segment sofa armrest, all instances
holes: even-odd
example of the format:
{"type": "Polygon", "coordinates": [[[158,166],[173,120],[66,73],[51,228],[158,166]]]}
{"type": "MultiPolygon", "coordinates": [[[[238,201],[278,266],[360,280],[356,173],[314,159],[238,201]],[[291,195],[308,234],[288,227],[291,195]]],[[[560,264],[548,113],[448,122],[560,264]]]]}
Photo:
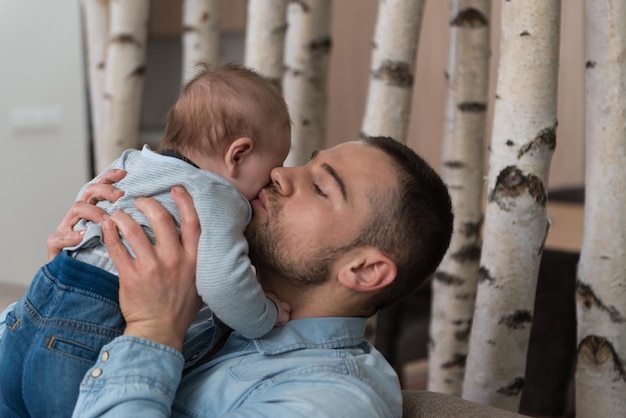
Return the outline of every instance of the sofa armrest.
{"type": "Polygon", "coordinates": [[[489,406],[479,404],[453,396],[438,393],[419,390],[403,390],[403,418],[422,418],[459,417],[503,418],[523,417],[521,415],[489,406]]]}

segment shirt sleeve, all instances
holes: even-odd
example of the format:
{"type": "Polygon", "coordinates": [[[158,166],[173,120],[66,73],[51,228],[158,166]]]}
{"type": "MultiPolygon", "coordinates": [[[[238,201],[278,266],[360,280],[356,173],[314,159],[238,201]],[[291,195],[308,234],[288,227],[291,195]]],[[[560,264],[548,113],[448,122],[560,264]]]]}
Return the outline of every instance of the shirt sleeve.
{"type": "Polygon", "coordinates": [[[79,397],[73,415],[75,417],[134,417],[138,416],[167,417],[171,416],[171,409],[182,374],[184,360],[179,352],[170,347],[132,336],[120,336],[102,348],[98,361],[86,374],[80,386],[79,397]]]}
{"type": "Polygon", "coordinates": [[[271,330],[277,321],[278,313],[276,305],[266,297],[253,271],[248,255],[248,243],[244,236],[244,230],[249,219],[250,206],[243,196],[233,188],[218,184],[213,184],[210,191],[203,193],[205,199],[194,197],[194,202],[201,224],[202,230],[198,248],[197,272],[196,283],[199,295],[218,318],[231,328],[248,338],[259,338],[271,330]]]}

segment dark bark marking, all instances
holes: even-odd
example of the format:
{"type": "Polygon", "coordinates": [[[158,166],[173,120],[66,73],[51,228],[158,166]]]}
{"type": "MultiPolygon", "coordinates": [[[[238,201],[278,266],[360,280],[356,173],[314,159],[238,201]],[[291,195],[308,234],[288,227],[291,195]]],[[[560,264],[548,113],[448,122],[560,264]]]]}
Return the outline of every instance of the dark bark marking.
{"type": "Polygon", "coordinates": [[[144,76],[146,72],[146,67],[145,65],[141,65],[137,67],[128,75],[132,77],[137,76],[144,76]]]}
{"type": "Polygon", "coordinates": [[[626,372],[623,361],[615,350],[611,342],[606,339],[606,338],[594,335],[591,335],[584,338],[578,345],[578,358],[583,357],[587,360],[597,365],[600,365],[608,361],[612,360],[614,370],[620,379],[626,382],[626,372]]]}
{"type": "Polygon", "coordinates": [[[464,190],[464,187],[460,185],[449,185],[447,186],[449,190],[464,190]]]}
{"type": "Polygon", "coordinates": [[[481,219],[476,222],[466,222],[461,225],[460,231],[465,237],[469,238],[474,237],[479,237],[483,221],[482,217],[481,219]]]}
{"type": "Polygon", "coordinates": [[[455,331],[454,336],[457,341],[467,341],[470,335],[472,323],[472,322],[471,318],[470,320],[466,320],[460,321],[460,323],[454,325],[462,326],[463,324],[463,326],[460,330],[455,331]]]}
{"type": "Polygon", "coordinates": [[[497,93],[495,96],[496,101],[497,100],[501,99],[501,95],[500,97],[497,93]]]}
{"type": "Polygon", "coordinates": [[[461,277],[447,273],[438,271],[434,275],[434,279],[443,284],[453,286],[460,286],[465,283],[466,280],[461,277]]]}
{"type": "Polygon", "coordinates": [[[603,255],[599,257],[602,260],[610,260],[611,258],[609,256],[603,255]]]}
{"type": "Polygon", "coordinates": [[[460,161],[452,160],[448,160],[450,161],[444,161],[443,164],[444,166],[449,168],[456,169],[464,168],[466,165],[464,162],[460,161]]]}
{"type": "Polygon", "coordinates": [[[455,26],[467,28],[476,28],[483,27],[488,25],[488,20],[484,14],[480,11],[475,8],[470,7],[459,12],[455,18],[450,22],[451,26],[455,26]]]}
{"type": "Polygon", "coordinates": [[[96,68],[100,70],[104,69],[106,66],[105,62],[103,61],[101,61],[97,63],[96,68]]]}
{"type": "Polygon", "coordinates": [[[473,293],[463,293],[461,294],[457,294],[455,295],[455,299],[460,300],[467,300],[475,298],[475,294],[473,293]]]}
{"type": "Polygon", "coordinates": [[[328,54],[332,47],[332,41],[330,37],[326,37],[320,39],[314,40],[309,43],[308,48],[313,54],[328,54]]]}
{"type": "Polygon", "coordinates": [[[536,202],[542,206],[546,206],[547,196],[542,181],[536,176],[532,174],[524,175],[520,169],[515,166],[508,166],[501,171],[497,177],[496,184],[489,197],[489,201],[497,203],[500,208],[505,211],[511,211],[513,205],[506,199],[516,198],[526,191],[534,198],[536,202]]]}
{"type": "Polygon", "coordinates": [[[305,126],[307,126],[311,124],[310,120],[308,119],[303,119],[302,121],[302,125],[305,126]]]}
{"type": "Polygon", "coordinates": [[[210,17],[210,13],[207,11],[205,11],[202,16],[201,20],[204,22],[208,21],[210,17]]]}
{"type": "Polygon", "coordinates": [[[498,324],[504,324],[508,327],[512,329],[517,329],[524,328],[528,324],[532,324],[533,319],[531,311],[526,310],[516,310],[513,314],[504,316],[499,320],[498,324]]]}
{"type": "Polygon", "coordinates": [[[490,345],[495,346],[496,344],[496,342],[490,339],[491,340],[487,340],[486,343],[490,345]]]}
{"type": "Polygon", "coordinates": [[[590,285],[577,280],[576,287],[576,297],[579,303],[583,305],[587,310],[595,307],[601,311],[609,314],[610,321],[614,323],[624,323],[626,320],[620,311],[614,306],[607,306],[602,301],[595,293],[590,285]]]}
{"type": "Polygon", "coordinates": [[[282,91],[282,79],[280,78],[268,78],[270,77],[266,78],[270,83],[276,87],[279,92],[282,91]]]}
{"type": "Polygon", "coordinates": [[[509,146],[514,146],[515,144],[512,140],[508,139],[506,142],[506,145],[509,146]]]}
{"type": "Polygon", "coordinates": [[[182,30],[183,33],[187,33],[194,32],[198,31],[198,30],[195,26],[187,25],[183,25],[182,30]]]}
{"type": "Polygon", "coordinates": [[[530,33],[528,31],[524,31],[522,32],[521,32],[519,36],[522,37],[530,36],[530,33]]]}
{"type": "Polygon", "coordinates": [[[554,126],[545,128],[540,131],[535,138],[530,141],[521,148],[518,153],[518,159],[528,153],[534,152],[536,150],[544,148],[553,151],[556,147],[556,133],[557,123],[555,123],[554,126]]]}
{"type": "Polygon", "coordinates": [[[452,379],[447,378],[445,380],[444,378],[444,383],[449,384],[455,383],[451,380],[452,379]]]}
{"type": "Polygon", "coordinates": [[[112,44],[113,43],[128,44],[133,44],[139,46],[142,44],[132,35],[130,34],[120,34],[110,39],[112,44]]]}
{"type": "Polygon", "coordinates": [[[455,260],[459,262],[467,262],[476,261],[480,259],[481,249],[479,245],[473,244],[469,244],[460,248],[457,252],[453,253],[450,257],[455,260]]]}
{"type": "Polygon", "coordinates": [[[594,68],[596,66],[597,62],[592,60],[588,60],[586,63],[586,68],[589,69],[594,68]]]}
{"type": "Polygon", "coordinates": [[[444,71],[444,79],[447,81],[449,81],[450,77],[448,71],[444,71]]]}
{"type": "Polygon", "coordinates": [[[495,283],[495,279],[491,274],[489,270],[484,266],[480,266],[478,273],[478,279],[479,283],[489,282],[487,283],[491,285],[495,283]]]}
{"type": "Polygon", "coordinates": [[[103,99],[106,100],[112,100],[112,98],[113,98],[111,93],[107,92],[106,91],[103,95],[103,99]]]}
{"type": "Polygon", "coordinates": [[[288,24],[286,23],[275,27],[272,29],[271,33],[275,35],[286,33],[288,26],[288,24]]]}
{"type": "Polygon", "coordinates": [[[461,354],[454,354],[451,359],[450,359],[441,365],[442,370],[443,369],[448,369],[457,367],[461,368],[465,367],[467,355],[461,354]]]}
{"type": "Polygon", "coordinates": [[[406,88],[412,86],[414,82],[414,77],[410,65],[405,62],[400,62],[388,60],[385,60],[378,69],[373,72],[373,78],[384,81],[388,84],[393,86],[406,88]]]}
{"type": "Polygon", "coordinates": [[[525,385],[525,379],[522,377],[516,377],[506,386],[501,388],[497,390],[497,394],[498,393],[508,396],[515,396],[519,395],[522,391],[525,385]]]}
{"type": "Polygon", "coordinates": [[[464,102],[457,105],[457,109],[462,112],[475,113],[482,113],[486,111],[487,107],[486,103],[480,102],[464,102]]]}
{"type": "Polygon", "coordinates": [[[298,4],[302,9],[303,12],[307,12],[307,14],[310,10],[311,9],[307,2],[302,0],[290,0],[290,2],[298,4]]]}
{"type": "Polygon", "coordinates": [[[293,68],[288,65],[283,65],[283,69],[285,73],[291,73],[294,77],[298,77],[302,75],[302,71],[299,70],[295,68],[293,68]]]}

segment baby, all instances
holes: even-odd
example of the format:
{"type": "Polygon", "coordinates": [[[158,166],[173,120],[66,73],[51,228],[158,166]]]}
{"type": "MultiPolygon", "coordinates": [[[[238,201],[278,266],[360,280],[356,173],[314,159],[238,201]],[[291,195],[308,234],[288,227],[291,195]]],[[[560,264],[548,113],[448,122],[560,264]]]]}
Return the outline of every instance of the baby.
{"type": "MultiPolygon", "coordinates": [[[[164,137],[157,153],[144,146],[142,150],[127,150],[106,169],[124,169],[128,174],[115,186],[126,193],[116,203],[100,202],[99,206],[109,213],[122,210],[141,223],[151,239],[156,240],[147,220],[133,205],[135,197],[153,197],[168,209],[180,226],[180,215],[170,193],[173,186],[182,185],[192,196],[201,224],[196,277],[197,290],[203,301],[224,324],[249,338],[258,338],[288,320],[290,308],[272,295],[264,293],[254,274],[248,255],[248,246],[243,233],[252,213],[250,202],[270,180],[271,169],[282,165],[290,149],[290,119],[284,99],[271,84],[253,71],[237,65],[230,65],[203,72],[186,85],[168,114],[164,137]]],[[[42,392],[53,392],[54,400],[46,402],[44,412],[50,416],[71,415],[81,379],[94,362],[102,346],[123,332],[124,322],[117,303],[117,272],[103,243],[100,225],[83,220],[75,227],[86,231],[80,245],[69,248],[39,270],[27,292],[7,318],[7,329],[0,342],[0,410],[7,407],[19,416],[40,416],[43,399],[51,399],[42,392]],[[46,381],[45,372],[50,379],[47,384],[33,384],[33,380],[46,381]]]]}

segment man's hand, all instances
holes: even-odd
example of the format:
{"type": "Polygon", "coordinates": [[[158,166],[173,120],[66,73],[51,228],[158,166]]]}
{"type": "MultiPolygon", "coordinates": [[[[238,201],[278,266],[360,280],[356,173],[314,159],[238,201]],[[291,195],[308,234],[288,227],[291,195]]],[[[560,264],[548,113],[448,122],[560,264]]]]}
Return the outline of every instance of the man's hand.
{"type": "Polygon", "coordinates": [[[55,256],[61,252],[63,248],[78,244],[82,239],[85,231],[74,231],[73,227],[77,224],[80,219],[86,219],[96,223],[102,222],[106,213],[94,205],[101,200],[107,200],[113,202],[117,201],[125,193],[120,190],[116,189],[112,184],[121,180],[127,173],[123,170],[114,169],[103,173],[94,183],[87,186],[79,200],[72,205],[62,221],[58,226],[55,232],[49,236],[47,241],[48,259],[52,260],[55,256]]]}
{"type": "Polygon", "coordinates": [[[174,222],[169,212],[155,200],[150,198],[138,198],[135,202],[135,206],[146,215],[152,226],[156,239],[156,244],[152,244],[144,232],[141,226],[125,213],[117,212],[103,222],[103,237],[111,258],[119,271],[120,290],[119,299],[122,312],[127,324],[125,334],[139,337],[170,346],[181,351],[186,330],[201,307],[201,300],[195,286],[196,263],[200,226],[191,196],[181,187],[173,187],[172,196],[181,213],[181,237],[178,236],[174,222]],[[120,230],[136,255],[136,259],[132,258],[120,240],[118,229],[120,230]]]}

